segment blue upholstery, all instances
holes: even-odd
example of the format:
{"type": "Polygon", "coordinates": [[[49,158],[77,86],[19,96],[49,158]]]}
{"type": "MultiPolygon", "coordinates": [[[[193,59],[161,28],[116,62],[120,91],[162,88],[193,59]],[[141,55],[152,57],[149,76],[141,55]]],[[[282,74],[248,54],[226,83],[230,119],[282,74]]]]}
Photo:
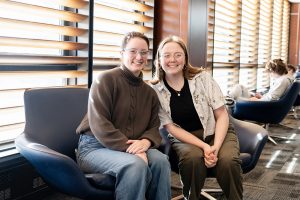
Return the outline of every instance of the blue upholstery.
{"type": "Polygon", "coordinates": [[[300,71],[298,71],[297,73],[296,71],[295,79],[300,79],[300,71]]]}
{"type": "Polygon", "coordinates": [[[243,120],[247,120],[254,121],[266,124],[277,124],[281,122],[285,117],[291,109],[299,93],[300,89],[300,82],[295,80],[286,92],[279,100],[273,101],[237,101],[233,110],[232,115],[235,118],[243,120]]]}
{"type": "MultiPolygon", "coordinates": [[[[242,162],[241,167],[244,173],[251,171],[256,165],[261,153],[268,138],[268,134],[266,130],[262,127],[253,123],[243,121],[235,119],[231,117],[230,121],[231,121],[233,125],[239,141],[240,147],[240,153],[241,151],[240,158],[242,162]]],[[[178,158],[175,152],[170,145],[170,141],[167,137],[168,133],[165,129],[161,129],[160,133],[165,141],[169,144],[168,148],[164,149],[166,154],[169,155],[170,162],[171,164],[172,170],[178,173],[178,158]]],[[[211,173],[209,176],[213,176],[211,173]]]]}
{"type": "Polygon", "coordinates": [[[26,121],[24,132],[15,139],[15,144],[20,153],[30,162],[48,185],[63,193],[84,199],[98,199],[107,200],[114,199],[115,178],[109,175],[97,174],[84,174],[79,168],[76,163],[75,150],[77,147],[79,136],[74,132],[83,118],[87,111],[87,103],[89,90],[84,88],[48,88],[46,89],[34,89],[25,91],[24,96],[25,117],[26,121]]]}

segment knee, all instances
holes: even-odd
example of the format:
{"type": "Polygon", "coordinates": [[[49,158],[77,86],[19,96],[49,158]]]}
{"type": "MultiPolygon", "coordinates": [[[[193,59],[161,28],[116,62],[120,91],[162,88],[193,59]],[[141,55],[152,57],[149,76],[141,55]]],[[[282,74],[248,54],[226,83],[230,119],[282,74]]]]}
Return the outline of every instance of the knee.
{"type": "Polygon", "coordinates": [[[233,171],[235,170],[239,170],[241,166],[241,162],[239,158],[231,156],[227,155],[229,156],[225,156],[219,159],[218,164],[220,169],[225,170],[233,171]]]}
{"type": "Polygon", "coordinates": [[[133,173],[135,177],[141,176],[145,176],[146,172],[147,174],[148,167],[147,163],[140,158],[136,156],[136,158],[132,159],[126,163],[124,164],[123,169],[124,173],[132,176],[133,173]]]}
{"type": "Polygon", "coordinates": [[[166,167],[170,166],[170,164],[167,156],[163,154],[163,155],[160,156],[155,158],[154,162],[153,164],[157,166],[166,167]]]}
{"type": "Polygon", "coordinates": [[[192,151],[191,153],[186,155],[182,158],[181,159],[179,163],[180,166],[185,167],[189,167],[193,166],[197,168],[203,165],[204,165],[204,161],[202,156],[194,153],[192,151]]]}

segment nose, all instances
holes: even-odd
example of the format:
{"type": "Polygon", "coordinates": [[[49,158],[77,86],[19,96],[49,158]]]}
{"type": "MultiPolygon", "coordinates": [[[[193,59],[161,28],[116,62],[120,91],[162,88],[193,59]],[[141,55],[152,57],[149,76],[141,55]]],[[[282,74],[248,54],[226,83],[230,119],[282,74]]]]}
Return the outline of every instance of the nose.
{"type": "Polygon", "coordinates": [[[137,52],[136,57],[138,59],[142,59],[143,57],[141,52],[137,52]]]}
{"type": "Polygon", "coordinates": [[[170,57],[170,61],[172,61],[172,62],[176,61],[175,56],[175,54],[172,54],[170,57]]]}

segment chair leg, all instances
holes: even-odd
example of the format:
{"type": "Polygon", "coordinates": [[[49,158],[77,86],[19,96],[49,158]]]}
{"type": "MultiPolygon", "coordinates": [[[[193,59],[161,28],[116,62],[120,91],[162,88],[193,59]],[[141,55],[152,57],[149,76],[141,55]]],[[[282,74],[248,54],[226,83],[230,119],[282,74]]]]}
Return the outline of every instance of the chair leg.
{"type": "Polygon", "coordinates": [[[184,198],[184,197],[181,193],[181,195],[175,197],[170,200],[183,200],[184,198]]]}
{"type": "MultiPolygon", "coordinates": [[[[277,142],[270,135],[268,135],[268,140],[271,141],[274,145],[277,145],[277,142]]],[[[267,131],[269,131],[269,124],[265,124],[263,126],[267,131]]],[[[268,133],[269,134],[269,133],[268,133]]]]}
{"type": "Polygon", "coordinates": [[[299,106],[293,106],[293,114],[295,119],[299,119],[300,117],[300,115],[299,117],[297,113],[298,107],[299,106]]]}
{"type": "Polygon", "coordinates": [[[216,200],[216,198],[215,198],[208,193],[209,192],[218,193],[223,192],[222,189],[202,189],[201,191],[201,195],[205,197],[209,200],[216,200]]]}
{"type": "Polygon", "coordinates": [[[277,142],[270,136],[268,136],[268,140],[270,140],[273,144],[277,145],[277,142]]]}
{"type": "MultiPolygon", "coordinates": [[[[182,186],[177,185],[173,184],[171,184],[171,189],[180,190],[182,190],[182,186]]],[[[182,193],[181,195],[179,195],[171,199],[172,200],[184,200],[184,197],[182,193]]]]}

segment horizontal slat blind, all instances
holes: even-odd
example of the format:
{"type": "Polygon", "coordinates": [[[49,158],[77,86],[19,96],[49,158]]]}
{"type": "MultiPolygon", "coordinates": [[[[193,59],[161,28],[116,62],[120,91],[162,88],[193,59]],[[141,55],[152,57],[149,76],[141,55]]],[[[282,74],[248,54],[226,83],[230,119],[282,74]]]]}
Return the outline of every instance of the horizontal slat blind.
{"type": "Polygon", "coordinates": [[[281,52],[282,36],[281,38],[282,31],[282,27],[283,7],[282,0],[274,0],[273,5],[273,18],[272,37],[272,59],[276,59],[281,57],[281,52]]]}
{"type": "Polygon", "coordinates": [[[289,20],[290,5],[288,0],[242,0],[220,1],[210,0],[208,6],[209,15],[208,18],[208,41],[207,62],[209,67],[212,66],[213,73],[222,89],[225,94],[233,85],[239,83],[244,85],[250,89],[255,89],[262,90],[270,85],[269,75],[264,68],[265,64],[270,60],[276,58],[280,58],[286,61],[287,60],[289,20]]]}
{"type": "Polygon", "coordinates": [[[241,27],[241,14],[240,9],[241,5],[241,1],[237,0],[231,1],[215,1],[214,28],[214,37],[213,58],[213,76],[218,82],[224,94],[226,94],[231,87],[238,82],[238,75],[236,74],[239,63],[240,57],[240,53],[241,33],[240,35],[241,27]]]}
{"type": "Polygon", "coordinates": [[[81,84],[86,84],[86,80],[79,83],[78,78],[86,79],[86,71],[77,71],[77,67],[87,61],[87,53],[83,53],[78,56],[78,52],[86,52],[88,45],[87,40],[79,38],[85,38],[88,32],[88,26],[76,26],[79,24],[87,24],[88,18],[88,2],[83,0],[2,0],[0,2],[1,11],[0,14],[0,143],[12,141],[16,136],[22,132],[24,124],[23,94],[26,88],[47,87],[64,87],[81,84]],[[83,10],[80,14],[76,10],[83,10]]]}
{"type": "Polygon", "coordinates": [[[269,86],[269,79],[268,74],[265,70],[264,68],[265,64],[266,63],[271,59],[272,51],[272,37],[273,25],[272,27],[273,21],[273,0],[261,0],[260,3],[260,16],[259,31],[258,62],[258,70],[257,85],[257,89],[260,89],[265,88],[269,86]]]}
{"type": "Polygon", "coordinates": [[[272,19],[273,11],[272,0],[260,0],[260,12],[259,31],[259,35],[258,64],[262,64],[267,62],[271,59],[272,41],[272,36],[271,38],[272,32],[272,19]]]}
{"type": "MultiPolygon", "coordinates": [[[[53,1],[48,4],[42,1],[16,0],[12,1],[8,0],[2,0],[0,3],[1,10],[0,15],[0,56],[5,55],[7,59],[13,58],[11,61],[6,63],[12,65],[19,63],[14,63],[14,59],[18,60],[20,57],[24,58],[25,55],[31,58],[37,58],[42,55],[50,58],[47,64],[55,65],[60,64],[63,60],[67,60],[63,63],[67,63],[70,59],[62,54],[63,51],[70,50],[81,50],[87,48],[87,43],[77,43],[74,37],[87,34],[87,29],[64,25],[67,23],[82,22],[86,20],[88,16],[80,14],[77,14],[75,9],[81,2],[81,6],[87,6],[87,2],[83,1],[75,1],[74,5],[71,1],[53,1]],[[66,6],[69,6],[70,11],[62,10],[63,5],[59,4],[61,2],[66,6]],[[66,40],[66,36],[70,38],[70,41],[66,40]],[[10,57],[6,55],[11,55],[10,57]]],[[[34,59],[22,59],[24,65],[35,65],[41,63],[34,62],[34,59]]],[[[78,62],[82,62],[83,58],[76,61],[78,62]]],[[[0,62],[0,70],[2,64],[0,62]]]]}
{"type": "Polygon", "coordinates": [[[283,3],[283,11],[282,16],[283,14],[282,21],[282,32],[281,37],[282,35],[281,50],[281,58],[285,61],[287,62],[288,60],[288,50],[289,32],[289,25],[290,19],[289,21],[290,11],[290,6],[289,2],[285,1],[283,3]]]}
{"type": "Polygon", "coordinates": [[[258,58],[258,31],[257,26],[258,28],[259,10],[259,4],[258,0],[243,0],[242,3],[241,35],[240,65],[239,82],[248,88],[248,89],[253,90],[256,88],[256,70],[258,58]]]}
{"type": "Polygon", "coordinates": [[[213,59],[214,51],[214,38],[215,20],[215,1],[213,0],[209,1],[208,2],[208,30],[207,47],[207,64],[206,68],[212,70],[213,59]]]}
{"type": "MultiPolygon", "coordinates": [[[[95,0],[94,11],[94,44],[93,48],[94,50],[93,57],[94,55],[93,64],[95,68],[100,69],[104,66],[116,66],[120,64],[120,45],[124,35],[128,32],[133,31],[137,31],[143,33],[150,38],[151,42],[151,47],[152,49],[153,29],[153,19],[154,13],[153,9],[154,5],[154,0],[152,1],[117,0],[113,1],[107,0],[95,0]]],[[[152,57],[150,54],[149,59],[149,64],[148,69],[151,69],[152,63],[151,64],[152,57]]]]}

